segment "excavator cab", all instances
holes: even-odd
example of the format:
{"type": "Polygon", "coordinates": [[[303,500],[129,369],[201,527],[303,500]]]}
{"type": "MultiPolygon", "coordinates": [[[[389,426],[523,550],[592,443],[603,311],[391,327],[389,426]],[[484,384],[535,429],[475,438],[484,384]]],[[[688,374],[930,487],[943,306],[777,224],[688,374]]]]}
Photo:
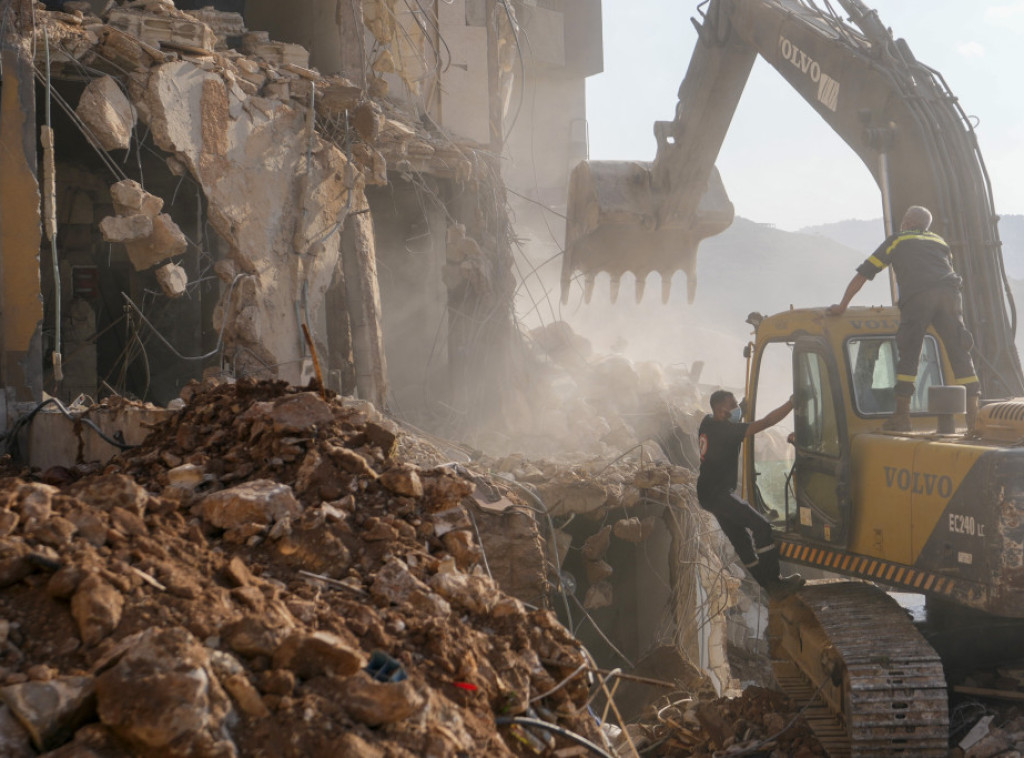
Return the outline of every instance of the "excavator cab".
{"type": "MultiPolygon", "coordinates": [[[[820,309],[794,310],[767,318],[751,315],[756,334],[750,356],[748,396],[752,420],[781,405],[791,394],[797,399],[794,413],[773,429],[752,438],[745,456],[745,494],[754,502],[763,502],[766,511],[780,513],[779,526],[793,536],[837,547],[847,547],[854,522],[851,462],[856,435],[876,433],[895,407],[894,395],[898,314],[895,308],[853,308],[844,317],[830,318],[820,309]],[[780,440],[789,438],[792,444],[780,445],[780,440]]],[[[922,350],[911,408],[916,428],[925,431],[935,428],[935,416],[928,413],[929,388],[943,384],[944,376],[953,376],[938,338],[929,333],[922,350]]]]}

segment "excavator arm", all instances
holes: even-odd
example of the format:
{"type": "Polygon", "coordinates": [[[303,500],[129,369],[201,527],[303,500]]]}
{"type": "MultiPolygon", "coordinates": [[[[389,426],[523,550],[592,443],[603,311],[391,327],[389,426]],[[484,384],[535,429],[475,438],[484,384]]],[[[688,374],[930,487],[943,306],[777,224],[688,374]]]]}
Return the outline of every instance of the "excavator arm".
{"type": "Polygon", "coordinates": [[[908,205],[926,205],[935,215],[934,229],[950,243],[956,268],[964,280],[965,319],[974,336],[976,363],[986,397],[1024,396],[1024,378],[1015,346],[1016,315],[1005,272],[989,180],[971,124],[939,73],[916,60],[905,41],[896,39],[860,0],[839,0],[847,19],[808,0],[712,0],[701,4],[701,21],[693,19],[699,38],[683,81],[673,121],[655,123],[657,153],[653,163],[585,162],[576,167],[570,180],[566,248],[562,274],[563,300],[576,274],[583,274],[588,301],[596,273],[609,272],[615,297],[620,276],[628,270],[636,276],[638,301],[649,273],[661,273],[663,297],[667,301],[672,273],[685,270],[691,302],[696,288],[695,259],[700,240],[727,229],[734,213],[714,165],[757,55],[770,63],[858,155],[879,185],[887,234],[908,205]]]}

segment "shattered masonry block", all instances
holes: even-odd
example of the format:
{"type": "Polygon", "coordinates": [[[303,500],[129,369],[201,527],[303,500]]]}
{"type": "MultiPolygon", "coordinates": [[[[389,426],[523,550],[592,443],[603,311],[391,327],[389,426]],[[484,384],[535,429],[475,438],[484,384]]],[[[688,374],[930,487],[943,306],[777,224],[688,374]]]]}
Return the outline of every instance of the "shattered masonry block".
{"type": "Polygon", "coordinates": [[[109,12],[108,25],[126,32],[145,43],[158,47],[162,45],[196,48],[212,52],[216,44],[216,37],[213,31],[205,24],[197,20],[167,15],[160,15],[119,8],[115,8],[109,12]]]}
{"type": "Polygon", "coordinates": [[[263,35],[250,33],[245,35],[243,39],[243,52],[249,55],[278,66],[286,64],[291,64],[304,68],[309,68],[309,52],[303,47],[296,44],[273,41],[259,38],[263,35]]]}
{"type": "Polygon", "coordinates": [[[131,179],[127,179],[113,184],[110,190],[115,212],[118,216],[129,216],[135,214],[140,214],[151,217],[155,217],[161,212],[163,205],[163,199],[148,192],[137,182],[131,179]]]}
{"type": "Polygon", "coordinates": [[[156,272],[156,277],[164,293],[173,299],[181,296],[187,291],[188,278],[187,274],[181,266],[173,263],[169,263],[159,268],[156,272]]]}
{"type": "Polygon", "coordinates": [[[153,234],[153,219],[146,215],[137,214],[128,216],[109,216],[100,221],[99,227],[105,241],[125,243],[147,238],[153,234]]]}
{"type": "Polygon", "coordinates": [[[234,12],[219,11],[209,6],[202,9],[190,10],[186,12],[208,26],[213,32],[217,40],[217,49],[227,49],[227,37],[240,37],[247,32],[242,15],[234,12]]]}
{"type": "Polygon", "coordinates": [[[104,76],[90,82],[83,92],[75,112],[95,136],[104,150],[126,149],[130,147],[132,134],[136,121],[135,110],[114,79],[108,76],[104,76]]]}
{"type": "Polygon", "coordinates": [[[129,258],[136,270],[140,271],[148,269],[157,264],[174,257],[184,254],[187,249],[188,243],[184,235],[168,214],[161,214],[152,220],[153,226],[153,233],[149,237],[131,242],[126,243],[126,248],[129,258]]]}

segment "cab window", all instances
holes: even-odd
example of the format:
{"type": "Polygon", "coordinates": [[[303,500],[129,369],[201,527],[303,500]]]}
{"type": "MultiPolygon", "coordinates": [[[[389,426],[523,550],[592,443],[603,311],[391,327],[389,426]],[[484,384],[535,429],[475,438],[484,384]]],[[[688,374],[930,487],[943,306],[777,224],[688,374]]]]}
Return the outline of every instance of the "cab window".
{"type": "MultiPolygon", "coordinates": [[[[853,393],[857,412],[860,416],[889,415],[895,408],[894,388],[896,381],[896,363],[897,355],[894,337],[873,337],[869,338],[853,338],[847,341],[846,348],[848,365],[852,374],[853,393]]],[[[937,341],[932,335],[926,335],[920,356],[914,394],[911,401],[911,412],[922,412],[927,410],[928,387],[943,384],[937,341]]]]}
{"type": "Polygon", "coordinates": [[[797,406],[796,411],[796,445],[802,450],[832,457],[840,456],[840,444],[833,392],[827,365],[823,357],[816,353],[802,353],[797,356],[796,373],[797,406]]]}

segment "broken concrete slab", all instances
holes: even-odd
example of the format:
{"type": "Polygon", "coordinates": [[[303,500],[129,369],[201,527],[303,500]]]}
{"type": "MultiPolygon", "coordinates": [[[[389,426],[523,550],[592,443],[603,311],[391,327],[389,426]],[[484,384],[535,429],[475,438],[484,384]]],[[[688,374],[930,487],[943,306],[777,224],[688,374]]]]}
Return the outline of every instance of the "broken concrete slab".
{"type": "Polygon", "coordinates": [[[136,120],[135,110],[115,80],[107,75],[93,80],[85,87],[75,112],[96,138],[103,150],[127,149],[130,147],[136,120]]]}

